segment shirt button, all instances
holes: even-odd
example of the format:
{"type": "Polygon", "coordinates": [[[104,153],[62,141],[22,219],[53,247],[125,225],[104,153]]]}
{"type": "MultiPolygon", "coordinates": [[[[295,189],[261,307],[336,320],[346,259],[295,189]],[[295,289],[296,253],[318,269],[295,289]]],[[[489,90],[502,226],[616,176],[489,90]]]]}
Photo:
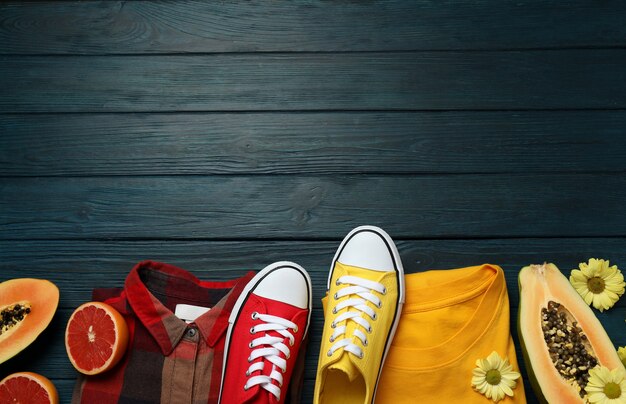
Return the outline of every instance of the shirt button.
{"type": "Polygon", "coordinates": [[[192,338],[196,335],[197,331],[196,328],[189,328],[187,331],[187,336],[191,338],[192,338]]]}

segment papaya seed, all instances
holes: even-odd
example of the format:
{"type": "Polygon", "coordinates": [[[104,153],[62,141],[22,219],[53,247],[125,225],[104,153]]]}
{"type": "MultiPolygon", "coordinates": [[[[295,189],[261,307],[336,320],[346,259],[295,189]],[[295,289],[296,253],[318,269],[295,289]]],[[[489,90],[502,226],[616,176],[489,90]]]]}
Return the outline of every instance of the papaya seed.
{"type": "Polygon", "coordinates": [[[17,303],[17,304],[6,306],[0,313],[0,335],[12,328],[18,324],[30,313],[30,309],[29,305],[25,304],[21,304],[17,303]]]}
{"type": "Polygon", "coordinates": [[[549,301],[546,307],[542,308],[541,313],[542,322],[541,327],[550,357],[558,373],[578,390],[581,397],[587,395],[585,390],[589,377],[588,371],[596,365],[597,361],[593,354],[589,352],[584,344],[587,338],[583,331],[573,319],[569,311],[558,302],[549,301]]]}

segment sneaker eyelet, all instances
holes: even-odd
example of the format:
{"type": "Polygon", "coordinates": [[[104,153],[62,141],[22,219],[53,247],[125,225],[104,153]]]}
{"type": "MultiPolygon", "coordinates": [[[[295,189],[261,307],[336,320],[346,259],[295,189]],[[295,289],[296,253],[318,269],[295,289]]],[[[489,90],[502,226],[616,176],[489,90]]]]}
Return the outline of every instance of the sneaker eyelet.
{"type": "Polygon", "coordinates": [[[293,328],[294,333],[297,333],[299,329],[297,325],[293,328]]]}
{"type": "Polygon", "coordinates": [[[332,356],[333,352],[329,350],[327,353],[327,355],[328,357],[332,356]]]}
{"type": "Polygon", "coordinates": [[[338,295],[336,292],[333,297],[334,297],[335,300],[338,300],[338,295]]]}
{"type": "Polygon", "coordinates": [[[255,311],[255,312],[252,313],[251,316],[252,319],[255,320],[259,317],[258,316],[259,313],[255,311]]]}
{"type": "Polygon", "coordinates": [[[247,358],[248,363],[251,363],[252,362],[252,358],[250,357],[247,358]]]}
{"type": "Polygon", "coordinates": [[[244,385],[244,391],[245,391],[249,390],[249,386],[247,385],[248,384],[244,385]]]}
{"type": "Polygon", "coordinates": [[[289,343],[290,346],[294,346],[295,344],[295,342],[290,340],[289,343]]]}
{"type": "Polygon", "coordinates": [[[245,374],[248,378],[250,375],[250,374],[249,370],[246,370],[245,374]]]}
{"type": "Polygon", "coordinates": [[[254,327],[251,327],[250,330],[250,334],[255,334],[255,330],[254,327]]]}
{"type": "Polygon", "coordinates": [[[329,342],[333,343],[335,340],[335,339],[332,335],[329,339],[329,342]]]}
{"type": "Polygon", "coordinates": [[[382,308],[382,301],[380,301],[377,306],[379,309],[382,308]]]}
{"type": "Polygon", "coordinates": [[[332,310],[332,314],[337,314],[337,310],[335,306],[332,310]]]}
{"type": "Polygon", "coordinates": [[[374,322],[377,318],[377,314],[375,312],[374,315],[371,317],[374,322]]]}
{"type": "Polygon", "coordinates": [[[370,333],[372,332],[372,327],[370,327],[372,326],[368,327],[367,332],[370,333]]]}
{"type": "Polygon", "coordinates": [[[338,278],[335,283],[337,286],[341,285],[341,283],[338,278]]]}
{"type": "Polygon", "coordinates": [[[358,356],[359,359],[363,359],[364,355],[362,351],[358,356]]]}
{"type": "Polygon", "coordinates": [[[384,287],[382,293],[384,295],[386,295],[387,291],[386,287],[385,289],[384,287]]]}
{"type": "Polygon", "coordinates": [[[251,350],[253,347],[252,343],[251,341],[248,345],[251,350]]]}
{"type": "Polygon", "coordinates": [[[363,340],[363,346],[368,346],[368,341],[366,338],[364,342],[363,340]]]}
{"type": "Polygon", "coordinates": [[[335,329],[336,327],[336,325],[333,321],[331,324],[331,328],[335,329]]]}

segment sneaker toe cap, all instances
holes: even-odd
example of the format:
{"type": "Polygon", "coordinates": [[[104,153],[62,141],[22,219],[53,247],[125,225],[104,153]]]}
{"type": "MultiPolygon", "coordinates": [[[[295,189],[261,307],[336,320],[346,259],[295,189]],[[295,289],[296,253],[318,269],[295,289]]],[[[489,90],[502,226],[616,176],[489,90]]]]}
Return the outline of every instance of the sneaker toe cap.
{"type": "Polygon", "coordinates": [[[343,264],[372,270],[383,271],[393,271],[395,267],[391,250],[382,234],[382,230],[368,229],[364,229],[353,234],[344,246],[337,258],[337,260],[343,264]]]}
{"type": "Polygon", "coordinates": [[[259,296],[289,304],[304,309],[308,308],[310,299],[309,294],[309,283],[305,274],[295,267],[286,265],[275,269],[266,275],[258,284],[253,293],[259,296]]]}

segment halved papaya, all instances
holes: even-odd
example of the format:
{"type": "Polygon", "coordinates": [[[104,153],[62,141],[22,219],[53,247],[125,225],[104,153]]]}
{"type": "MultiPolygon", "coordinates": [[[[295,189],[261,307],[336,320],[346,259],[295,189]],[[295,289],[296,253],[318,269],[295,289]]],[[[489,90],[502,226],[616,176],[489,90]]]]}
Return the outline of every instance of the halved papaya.
{"type": "Polygon", "coordinates": [[[598,365],[613,369],[623,366],[612,343],[600,322],[589,307],[554,264],[524,266],[519,275],[520,300],[518,322],[518,331],[523,353],[531,384],[536,394],[542,401],[552,403],[584,403],[587,395],[585,389],[589,376],[589,370],[598,365]]]}
{"type": "Polygon", "coordinates": [[[37,337],[49,324],[57,308],[59,300],[59,289],[51,282],[46,280],[26,278],[10,280],[0,283],[0,364],[17,354],[33,342],[37,337]]]}

